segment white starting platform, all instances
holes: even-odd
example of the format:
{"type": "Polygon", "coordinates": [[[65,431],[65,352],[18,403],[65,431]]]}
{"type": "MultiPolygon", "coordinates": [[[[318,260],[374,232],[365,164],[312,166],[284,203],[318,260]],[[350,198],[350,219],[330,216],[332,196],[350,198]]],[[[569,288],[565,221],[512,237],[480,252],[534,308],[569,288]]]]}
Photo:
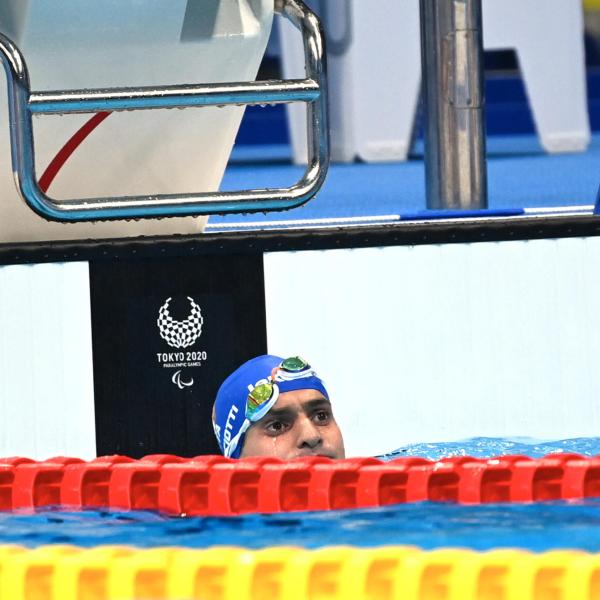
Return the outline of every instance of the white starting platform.
{"type": "MultiPolygon", "coordinates": [[[[39,91],[156,86],[251,81],[255,78],[269,37],[273,15],[273,0],[204,0],[197,2],[170,0],[165,11],[165,0],[144,0],[142,11],[138,0],[99,0],[92,3],[75,0],[4,0],[0,6],[0,32],[12,40],[26,59],[32,90],[39,91]]],[[[218,189],[245,108],[237,106],[211,107],[189,110],[160,110],[110,113],[99,118],[94,113],[34,116],[35,171],[38,178],[48,185],[48,194],[58,201],[79,198],[111,197],[212,192],[218,189]]],[[[34,213],[20,198],[13,180],[9,134],[6,79],[0,79],[0,243],[200,233],[206,218],[172,218],[167,220],[125,221],[69,224],[49,222],[34,213]]]]}

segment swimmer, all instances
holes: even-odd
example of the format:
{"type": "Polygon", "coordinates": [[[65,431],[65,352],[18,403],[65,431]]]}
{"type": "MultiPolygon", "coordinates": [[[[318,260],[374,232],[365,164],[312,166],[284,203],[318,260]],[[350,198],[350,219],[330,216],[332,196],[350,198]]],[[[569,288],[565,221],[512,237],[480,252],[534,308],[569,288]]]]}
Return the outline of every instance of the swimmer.
{"type": "Polygon", "coordinates": [[[323,456],[336,459],[345,457],[344,444],[340,430],[334,418],[328,394],[322,381],[305,361],[298,357],[284,359],[271,355],[263,355],[244,363],[225,380],[218,391],[212,414],[213,427],[221,450],[226,457],[239,458],[255,456],[274,456],[285,460],[306,456],[323,456]]]}

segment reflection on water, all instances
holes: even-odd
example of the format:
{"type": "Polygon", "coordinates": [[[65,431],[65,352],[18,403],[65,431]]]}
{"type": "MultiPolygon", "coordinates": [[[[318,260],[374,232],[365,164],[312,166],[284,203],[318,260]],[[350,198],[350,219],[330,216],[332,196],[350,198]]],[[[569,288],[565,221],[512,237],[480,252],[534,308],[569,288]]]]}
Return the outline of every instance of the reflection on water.
{"type": "Polygon", "coordinates": [[[541,440],[529,438],[494,438],[478,437],[454,442],[424,443],[407,445],[380,457],[385,460],[389,460],[402,456],[416,456],[434,460],[450,456],[470,456],[483,458],[496,456],[521,454],[534,458],[538,458],[553,453],[577,453],[587,456],[600,455],[600,438],[577,438],[554,441],[541,440]]]}
{"type": "Polygon", "coordinates": [[[45,544],[72,544],[89,547],[105,544],[123,544],[140,547],[175,546],[202,548],[218,545],[233,545],[255,549],[278,545],[289,545],[311,548],[333,545],[350,545],[364,547],[388,545],[413,545],[426,549],[451,546],[483,550],[500,547],[515,547],[538,551],[560,548],[575,548],[600,552],[600,500],[568,503],[564,502],[472,506],[427,503],[409,504],[383,508],[309,513],[296,513],[219,518],[172,518],[148,512],[130,512],[89,511],[75,512],[44,511],[32,515],[0,513],[0,538],[3,543],[14,543],[34,547],[45,544]]]}

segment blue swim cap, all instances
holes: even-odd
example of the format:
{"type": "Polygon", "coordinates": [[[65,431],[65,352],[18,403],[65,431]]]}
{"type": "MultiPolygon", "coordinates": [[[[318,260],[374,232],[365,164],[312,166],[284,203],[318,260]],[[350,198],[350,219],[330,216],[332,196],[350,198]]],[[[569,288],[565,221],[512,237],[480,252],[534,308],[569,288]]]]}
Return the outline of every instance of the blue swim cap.
{"type": "Polygon", "coordinates": [[[263,418],[276,402],[280,393],[303,389],[314,389],[322,393],[325,398],[330,399],[322,381],[317,376],[309,364],[299,357],[285,359],[272,355],[262,355],[244,363],[226,379],[218,390],[213,409],[213,426],[221,451],[226,457],[239,458],[243,445],[245,434],[251,424],[263,418]]]}

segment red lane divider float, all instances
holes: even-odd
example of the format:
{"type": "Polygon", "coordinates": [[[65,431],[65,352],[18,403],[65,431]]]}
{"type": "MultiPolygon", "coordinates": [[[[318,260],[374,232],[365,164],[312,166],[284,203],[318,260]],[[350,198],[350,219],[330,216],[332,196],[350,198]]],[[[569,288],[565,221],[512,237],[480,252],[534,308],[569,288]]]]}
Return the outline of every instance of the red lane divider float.
{"type": "Polygon", "coordinates": [[[176,515],[234,515],[238,514],[361,508],[420,501],[440,501],[466,503],[523,502],[600,497],[600,457],[590,458],[575,454],[552,454],[540,459],[532,459],[525,456],[505,456],[493,459],[456,457],[433,461],[419,458],[403,457],[386,463],[374,458],[335,460],[318,457],[311,457],[284,462],[274,458],[229,459],[219,456],[203,456],[189,459],[168,455],[153,455],[137,460],[122,456],[106,456],[87,462],[74,458],[58,457],[39,462],[23,458],[0,458],[0,510],[31,509],[53,505],[75,508],[110,508],[130,510],[157,510],[176,515]]]}

